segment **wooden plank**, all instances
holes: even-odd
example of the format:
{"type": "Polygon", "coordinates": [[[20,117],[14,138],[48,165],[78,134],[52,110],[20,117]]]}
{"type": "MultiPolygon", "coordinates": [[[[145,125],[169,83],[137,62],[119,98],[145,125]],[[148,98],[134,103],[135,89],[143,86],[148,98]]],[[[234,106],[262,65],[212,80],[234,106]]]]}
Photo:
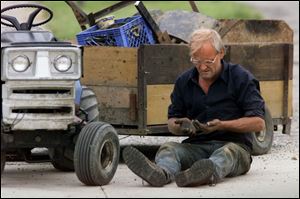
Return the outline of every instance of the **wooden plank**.
{"type": "Polygon", "coordinates": [[[286,62],[286,59],[293,60],[293,54],[291,53],[287,54],[287,49],[293,50],[293,45],[291,44],[265,43],[261,43],[259,44],[230,44],[226,45],[227,51],[224,59],[233,63],[240,64],[252,73],[257,79],[262,81],[273,80],[284,80],[286,71],[289,72],[288,76],[289,80],[293,78],[292,73],[293,64],[289,64],[289,62],[286,62]],[[290,70],[285,70],[286,67],[290,70]]]}
{"type": "MultiPolygon", "coordinates": [[[[153,125],[166,124],[167,120],[167,115],[168,107],[170,104],[170,95],[173,89],[173,85],[172,84],[168,85],[147,85],[147,125],[153,125]]],[[[283,104],[283,81],[260,81],[261,93],[263,97],[271,112],[272,118],[279,118],[283,117],[283,106],[287,106],[288,112],[288,116],[292,116],[292,80],[290,80],[289,87],[288,105],[283,104]]]]}
{"type": "Polygon", "coordinates": [[[284,58],[284,65],[287,66],[292,66],[292,67],[284,67],[284,74],[283,97],[283,105],[284,103],[283,110],[283,114],[282,114],[285,120],[284,123],[285,125],[283,126],[284,128],[283,133],[291,134],[290,133],[290,125],[291,120],[288,116],[288,99],[290,83],[289,78],[289,74],[292,74],[291,70],[293,69],[293,63],[293,59],[290,58],[292,54],[293,57],[293,48],[289,48],[288,46],[285,46],[284,58]],[[289,125],[286,125],[287,123],[289,125]]]}
{"type": "Polygon", "coordinates": [[[167,122],[168,107],[171,103],[170,99],[170,95],[173,89],[174,84],[170,84],[168,85],[148,85],[147,88],[147,125],[151,125],[166,124],[167,122]]]}
{"type": "Polygon", "coordinates": [[[137,86],[137,48],[106,47],[98,47],[91,46],[87,47],[84,47],[84,57],[83,61],[84,67],[84,76],[81,80],[84,85],[98,85],[121,86],[137,86]]]}
{"type": "Polygon", "coordinates": [[[147,107],[146,109],[147,97],[146,78],[146,74],[147,72],[144,67],[145,65],[144,59],[145,60],[147,56],[144,52],[145,52],[145,48],[149,45],[143,45],[139,48],[138,53],[138,119],[139,121],[138,128],[141,130],[146,128],[147,114],[147,107]]]}
{"type": "Polygon", "coordinates": [[[137,92],[137,88],[125,87],[120,87],[102,86],[89,86],[94,92],[96,94],[98,102],[100,106],[101,109],[102,107],[109,108],[130,108],[130,95],[132,94],[136,94],[137,92]]]}
{"type": "Polygon", "coordinates": [[[269,108],[272,116],[272,118],[279,118],[284,117],[283,108],[285,106],[287,106],[288,114],[289,117],[293,116],[292,115],[292,80],[289,80],[288,102],[287,104],[284,104],[282,98],[283,100],[284,89],[283,91],[284,85],[284,81],[260,81],[260,83],[261,93],[269,108]]]}
{"type": "Polygon", "coordinates": [[[139,59],[143,56],[142,63],[145,74],[147,85],[166,84],[173,84],[178,76],[180,74],[189,68],[193,66],[189,60],[189,49],[187,45],[181,44],[183,45],[175,44],[162,44],[158,45],[148,45],[140,48],[140,52],[141,56],[139,59]]]}
{"type": "Polygon", "coordinates": [[[133,114],[137,112],[136,99],[132,99],[137,95],[137,88],[133,87],[123,87],[101,86],[88,86],[93,90],[97,97],[99,110],[99,116],[101,121],[107,122],[111,124],[120,125],[137,125],[137,116],[133,114]]]}
{"type": "Polygon", "coordinates": [[[118,125],[133,126],[137,126],[138,124],[139,123],[135,120],[131,120],[130,116],[130,112],[129,108],[110,108],[100,107],[99,105],[99,115],[100,121],[106,122],[113,125],[118,125]]]}
{"type": "MultiPolygon", "coordinates": [[[[293,45],[285,43],[253,43],[235,44],[226,44],[227,52],[225,56],[225,60],[241,65],[254,74],[257,79],[262,81],[271,80],[284,80],[285,67],[289,67],[289,79],[293,79],[292,64],[287,64],[285,55],[286,53],[286,49],[293,49],[293,45]]],[[[173,84],[178,75],[192,66],[189,60],[189,48],[185,45],[178,46],[174,45],[148,45],[143,48],[144,57],[142,63],[145,71],[147,80],[146,79],[147,85],[166,84],[173,84]]],[[[293,55],[291,52],[288,56],[288,60],[293,60],[293,55]]]]}

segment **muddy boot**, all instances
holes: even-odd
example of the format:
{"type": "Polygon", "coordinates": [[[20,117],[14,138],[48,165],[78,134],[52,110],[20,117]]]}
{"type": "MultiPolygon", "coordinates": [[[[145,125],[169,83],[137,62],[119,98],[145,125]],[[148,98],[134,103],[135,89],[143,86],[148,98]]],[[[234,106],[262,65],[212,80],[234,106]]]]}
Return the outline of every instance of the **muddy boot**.
{"type": "Polygon", "coordinates": [[[213,174],[214,165],[212,161],[208,159],[202,159],[204,160],[199,160],[193,164],[190,168],[175,175],[175,179],[177,186],[181,187],[192,186],[197,186],[211,183],[211,181],[213,174]]]}
{"type": "Polygon", "coordinates": [[[123,151],[123,159],[128,168],[133,171],[133,172],[151,185],[156,187],[160,187],[170,182],[167,175],[162,168],[158,167],[155,163],[152,162],[145,156],[139,151],[133,147],[128,146],[130,147],[126,147],[123,151]]]}

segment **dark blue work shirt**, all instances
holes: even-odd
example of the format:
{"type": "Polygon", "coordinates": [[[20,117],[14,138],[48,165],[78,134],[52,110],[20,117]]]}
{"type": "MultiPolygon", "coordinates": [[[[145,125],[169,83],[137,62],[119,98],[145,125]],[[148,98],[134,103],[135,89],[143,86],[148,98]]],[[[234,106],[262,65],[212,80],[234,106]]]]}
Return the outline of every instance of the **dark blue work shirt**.
{"type": "MultiPolygon", "coordinates": [[[[259,83],[252,74],[241,66],[228,63],[222,60],[222,71],[220,75],[210,87],[206,95],[198,83],[199,74],[195,66],[178,77],[175,83],[174,89],[171,95],[171,104],[168,110],[168,118],[181,118],[186,117],[190,119],[196,119],[203,123],[205,123],[214,119],[218,119],[222,121],[227,120],[232,120],[244,117],[258,116],[259,117],[264,118],[264,101],[260,93],[259,83]]],[[[252,150],[252,142],[250,133],[238,133],[222,131],[216,131],[209,134],[198,134],[185,140],[184,142],[194,143],[198,143],[202,141],[215,140],[227,141],[244,144],[252,150]]]]}

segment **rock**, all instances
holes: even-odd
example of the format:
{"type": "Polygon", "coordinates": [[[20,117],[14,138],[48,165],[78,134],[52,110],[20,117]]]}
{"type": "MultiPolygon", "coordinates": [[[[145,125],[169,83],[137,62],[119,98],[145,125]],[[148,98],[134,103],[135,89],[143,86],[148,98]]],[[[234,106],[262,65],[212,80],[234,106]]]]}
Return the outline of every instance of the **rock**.
{"type": "Polygon", "coordinates": [[[297,155],[294,155],[294,157],[293,155],[291,159],[294,160],[298,160],[298,159],[297,155]]]}
{"type": "Polygon", "coordinates": [[[218,21],[208,16],[196,12],[192,12],[181,10],[176,10],[172,11],[168,11],[166,12],[162,15],[157,18],[157,22],[162,32],[166,31],[171,35],[175,36],[187,42],[189,42],[190,38],[190,36],[193,32],[201,27],[210,28],[216,28],[218,25],[218,21]]]}

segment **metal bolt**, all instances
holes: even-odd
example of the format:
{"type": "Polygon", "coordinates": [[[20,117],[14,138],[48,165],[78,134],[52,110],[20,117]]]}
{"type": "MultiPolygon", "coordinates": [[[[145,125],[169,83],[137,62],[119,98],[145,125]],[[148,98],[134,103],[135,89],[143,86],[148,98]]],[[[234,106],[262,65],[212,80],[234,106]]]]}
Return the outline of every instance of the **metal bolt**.
{"type": "Polygon", "coordinates": [[[42,140],[40,136],[36,136],[35,139],[36,142],[41,142],[41,140],[42,140]]]}

